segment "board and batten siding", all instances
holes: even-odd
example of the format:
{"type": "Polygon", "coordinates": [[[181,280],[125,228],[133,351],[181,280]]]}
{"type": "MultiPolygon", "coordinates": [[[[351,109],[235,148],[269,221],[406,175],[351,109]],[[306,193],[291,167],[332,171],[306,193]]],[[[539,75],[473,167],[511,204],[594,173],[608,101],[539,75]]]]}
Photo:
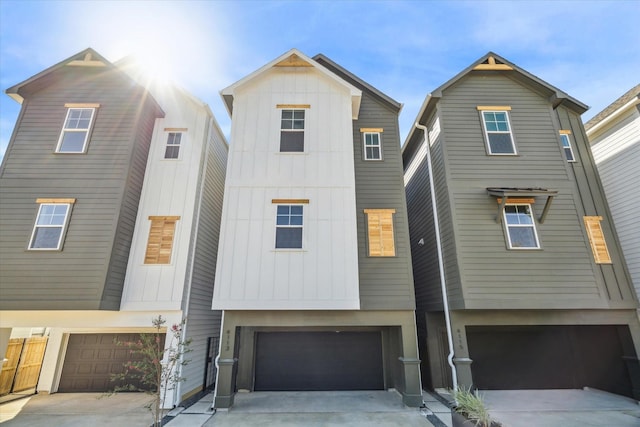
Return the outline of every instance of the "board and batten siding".
{"type": "Polygon", "coordinates": [[[640,210],[640,143],[640,107],[636,106],[620,117],[615,124],[591,135],[591,148],[613,218],[618,236],[637,295],[640,295],[640,227],[637,214],[640,210]]]}
{"type": "Polygon", "coordinates": [[[235,90],[230,150],[225,189],[220,247],[218,257],[213,304],[214,309],[359,309],[355,184],[353,159],[351,94],[348,89],[311,67],[294,70],[273,68],[235,90]],[[304,205],[303,248],[299,250],[275,250],[276,206],[272,199],[308,199],[309,203],[304,205]],[[276,104],[308,104],[305,114],[304,153],[279,153],[281,109],[276,108],[276,104]]]}
{"type": "Polygon", "coordinates": [[[359,273],[361,309],[415,309],[415,304],[406,203],[403,189],[402,162],[400,148],[398,122],[398,113],[378,101],[367,92],[364,87],[359,118],[353,122],[353,145],[356,185],[356,206],[358,222],[359,273]],[[368,255],[367,218],[364,209],[396,209],[393,215],[394,237],[396,254],[391,257],[373,257],[368,255]],[[363,155],[363,135],[360,128],[382,128],[381,138],[382,144],[382,161],[365,161],[363,155]]]}
{"type": "MultiPolygon", "coordinates": [[[[526,309],[571,308],[606,308],[608,295],[603,282],[597,278],[589,244],[582,222],[583,211],[577,186],[562,152],[552,107],[546,98],[513,80],[500,75],[468,75],[445,90],[439,103],[442,131],[446,137],[444,151],[450,204],[465,308],[499,309],[504,307],[526,309]],[[504,225],[495,221],[499,206],[494,198],[487,195],[486,187],[550,188],[559,191],[544,224],[535,223],[542,250],[507,250],[504,225]],[[491,156],[487,154],[481,118],[477,110],[478,105],[511,106],[509,116],[518,156],[491,156]]],[[[540,196],[532,206],[538,218],[546,200],[540,196]]]]}
{"type": "Polygon", "coordinates": [[[119,307],[126,261],[127,239],[131,238],[131,227],[126,227],[126,221],[134,219],[141,179],[146,161],[141,161],[150,142],[153,119],[162,114],[154,101],[144,102],[145,92],[119,74],[103,68],[64,67],[52,74],[48,85],[25,95],[21,113],[5,156],[0,176],[0,226],[3,236],[0,242],[0,279],[1,309],[115,309],[119,307]],[[27,251],[38,207],[36,198],[76,198],[71,214],[63,249],[59,251],[27,251]],[[88,103],[100,103],[96,112],[86,154],[56,154],[55,150],[67,111],[64,103],[88,103]]]}

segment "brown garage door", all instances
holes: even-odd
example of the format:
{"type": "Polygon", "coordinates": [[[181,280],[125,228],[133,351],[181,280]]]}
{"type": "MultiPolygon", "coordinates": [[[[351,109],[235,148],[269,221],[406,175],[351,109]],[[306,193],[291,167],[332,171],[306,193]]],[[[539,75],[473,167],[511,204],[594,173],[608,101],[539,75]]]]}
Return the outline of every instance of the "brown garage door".
{"type": "Polygon", "coordinates": [[[121,372],[123,368],[123,364],[131,359],[128,348],[117,346],[116,342],[132,341],[139,339],[139,334],[123,334],[70,334],[58,391],[61,392],[106,392],[114,389],[114,384],[111,380],[111,374],[121,372]]]}
{"type": "Polygon", "coordinates": [[[298,391],[321,390],[375,390],[384,388],[381,337],[380,332],[264,332],[257,334],[254,390],[259,391],[298,391]]]}
{"type": "Polygon", "coordinates": [[[558,325],[556,326],[470,326],[466,328],[470,356],[473,361],[471,368],[475,385],[481,389],[572,389],[586,387],[591,387],[632,397],[632,390],[629,370],[625,362],[627,358],[636,359],[628,326],[608,325],[558,325]]]}

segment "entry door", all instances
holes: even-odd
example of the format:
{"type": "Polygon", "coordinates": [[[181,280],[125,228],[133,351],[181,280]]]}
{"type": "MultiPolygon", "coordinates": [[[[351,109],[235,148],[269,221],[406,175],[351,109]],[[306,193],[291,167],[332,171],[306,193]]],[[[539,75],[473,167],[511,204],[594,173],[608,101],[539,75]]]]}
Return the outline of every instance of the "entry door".
{"type": "Polygon", "coordinates": [[[259,391],[300,391],[323,390],[376,390],[384,388],[381,333],[377,332],[261,332],[257,334],[254,390],[259,391]]]}

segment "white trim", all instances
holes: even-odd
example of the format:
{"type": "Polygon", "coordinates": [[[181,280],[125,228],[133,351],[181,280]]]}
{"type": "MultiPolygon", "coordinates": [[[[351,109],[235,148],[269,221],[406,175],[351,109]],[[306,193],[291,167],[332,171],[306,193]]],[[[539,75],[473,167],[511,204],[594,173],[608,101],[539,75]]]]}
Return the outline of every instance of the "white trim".
{"type": "MultiPolygon", "coordinates": [[[[304,208],[304,204],[300,203],[281,203],[279,204],[274,204],[276,209],[275,216],[276,221],[275,228],[274,251],[301,251],[305,248],[304,241],[304,214],[305,210],[304,208]],[[292,228],[290,229],[298,228],[301,230],[301,234],[300,247],[277,247],[277,232],[279,228],[292,228]],[[290,222],[292,216],[291,212],[291,208],[295,206],[299,206],[302,210],[302,224],[299,225],[295,224],[278,224],[278,208],[281,206],[285,206],[289,207],[289,211],[288,216],[290,222]]],[[[298,215],[294,215],[297,217],[298,215]]]]}
{"type": "Polygon", "coordinates": [[[508,110],[492,110],[484,109],[479,111],[482,120],[483,130],[485,138],[486,148],[489,155],[502,156],[509,156],[518,155],[517,151],[514,137],[511,124],[508,110]],[[510,136],[513,152],[509,153],[492,153],[491,146],[489,136],[490,132],[492,134],[507,134],[510,136]],[[488,131],[485,117],[485,113],[497,113],[504,114],[506,118],[507,125],[509,129],[508,131],[488,131]]]}
{"type": "Polygon", "coordinates": [[[62,249],[62,245],[69,220],[72,204],[70,203],[40,203],[30,238],[27,249],[31,251],[58,251],[62,249]],[[60,233],[56,247],[38,248],[32,247],[36,233],[39,228],[60,228],[60,233]],[[38,222],[44,206],[66,206],[66,210],[64,220],[62,225],[40,224],[39,226],[38,222]]]}
{"type": "Polygon", "coordinates": [[[87,150],[89,134],[90,134],[95,116],[96,108],[92,107],[91,108],[79,107],[81,108],[73,107],[69,107],[66,114],[61,132],[58,141],[55,151],[56,153],[65,154],[84,154],[87,150]],[[85,132],[85,135],[81,151],[61,151],[62,144],[64,137],[67,132],[71,133],[78,132],[85,132]],[[87,128],[66,128],[67,122],[69,120],[69,116],[73,110],[91,110],[91,116],[87,128]]]}
{"type": "Polygon", "coordinates": [[[507,240],[507,245],[508,249],[515,250],[534,250],[541,249],[540,241],[538,236],[537,231],[535,224],[535,216],[533,213],[533,208],[531,204],[525,203],[506,203],[502,213],[504,221],[503,221],[505,229],[507,240]],[[536,246],[528,247],[516,247],[512,246],[511,236],[509,230],[510,227],[519,228],[531,228],[533,229],[536,246]],[[506,212],[506,206],[528,206],[528,213],[531,219],[531,224],[512,224],[508,223],[506,212]]]}
{"type": "Polygon", "coordinates": [[[181,130],[180,131],[174,130],[169,130],[165,129],[165,136],[164,149],[162,153],[162,160],[169,160],[173,161],[182,160],[182,155],[185,138],[184,137],[186,132],[181,130]],[[167,147],[178,147],[178,153],[177,157],[166,157],[167,147]],[[176,135],[180,135],[178,144],[169,144],[169,139],[172,134],[176,135]]]}
{"type": "Polygon", "coordinates": [[[576,160],[575,154],[573,151],[572,144],[570,138],[569,133],[563,132],[560,135],[561,144],[563,152],[563,154],[568,162],[572,163],[577,161],[576,160]],[[569,159],[566,154],[567,152],[567,147],[571,155],[572,159],[569,159]],[[564,145],[564,142],[565,138],[568,145],[568,147],[564,145]]]}
{"type": "Polygon", "coordinates": [[[363,152],[364,160],[369,161],[382,161],[383,159],[381,132],[362,132],[363,144],[363,152]],[[367,148],[375,148],[377,147],[379,151],[379,158],[369,158],[367,155],[367,148]],[[367,146],[366,141],[367,135],[377,135],[378,139],[377,144],[367,146]]]}

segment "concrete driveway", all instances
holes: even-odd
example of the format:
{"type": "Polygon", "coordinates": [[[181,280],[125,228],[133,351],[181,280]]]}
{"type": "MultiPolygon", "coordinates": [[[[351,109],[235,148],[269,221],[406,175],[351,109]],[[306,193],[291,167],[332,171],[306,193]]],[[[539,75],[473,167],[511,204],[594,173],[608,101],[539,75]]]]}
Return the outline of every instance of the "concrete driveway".
{"type": "Polygon", "coordinates": [[[51,427],[55,426],[76,427],[111,427],[115,426],[130,427],[148,427],[152,422],[152,418],[146,406],[150,400],[150,396],[143,393],[121,393],[109,396],[99,393],[58,393],[54,394],[39,394],[1,404],[0,409],[0,422],[3,427],[33,427],[44,426],[51,427]]]}
{"type": "Polygon", "coordinates": [[[481,391],[481,392],[493,418],[502,422],[504,427],[528,427],[532,426],[561,427],[640,427],[640,406],[637,401],[625,397],[593,389],[582,390],[524,390],[502,391],[481,391]]]}

